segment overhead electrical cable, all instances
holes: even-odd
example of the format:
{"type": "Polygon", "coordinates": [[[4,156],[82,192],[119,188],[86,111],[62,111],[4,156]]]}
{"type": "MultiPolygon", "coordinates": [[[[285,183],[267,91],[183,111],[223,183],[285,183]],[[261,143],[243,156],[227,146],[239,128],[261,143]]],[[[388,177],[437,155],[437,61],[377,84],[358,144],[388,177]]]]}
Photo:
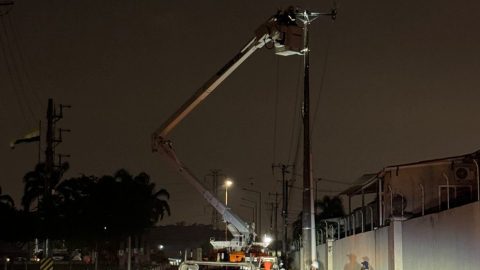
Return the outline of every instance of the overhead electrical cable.
{"type": "Polygon", "coordinates": [[[300,94],[299,96],[300,90],[300,79],[302,63],[301,58],[298,59],[300,59],[297,80],[297,86],[295,102],[294,110],[294,114],[292,127],[292,131],[290,145],[287,164],[290,164],[291,157],[292,153],[292,149],[295,135],[295,131],[296,129],[295,124],[297,119],[297,115],[300,119],[301,113],[301,111],[299,114],[297,105],[301,102],[299,102],[300,94]]]}
{"type": "Polygon", "coordinates": [[[278,110],[278,106],[279,86],[279,63],[280,59],[277,55],[277,67],[276,90],[275,102],[274,121],[274,127],[273,146],[273,153],[272,164],[275,164],[276,146],[276,140],[277,126],[278,110]]]}
{"type": "MultiPolygon", "coordinates": [[[[279,63],[280,59],[277,55],[277,69],[276,92],[275,102],[274,121],[274,126],[273,145],[273,150],[272,165],[275,164],[276,148],[277,119],[278,115],[278,106],[279,86],[279,63]]],[[[277,181],[274,174],[274,170],[272,168],[272,176],[274,181],[277,182],[277,181]]]]}
{"type": "Polygon", "coordinates": [[[329,54],[329,50],[331,41],[331,36],[333,32],[333,22],[329,30],[328,40],[327,41],[326,54],[324,62],[323,68],[320,85],[317,101],[316,107],[315,109],[314,116],[310,133],[311,134],[310,138],[313,138],[314,129],[315,125],[315,121],[318,114],[318,110],[320,102],[321,96],[324,80],[325,72],[327,68],[327,63],[329,54]]]}
{"type": "MultiPolygon", "coordinates": [[[[20,59],[20,63],[23,71],[27,80],[26,81],[30,89],[33,93],[39,105],[43,108],[45,108],[45,106],[37,94],[34,87],[33,86],[30,81],[31,81],[30,77],[27,71],[25,63],[24,58],[19,47],[17,39],[17,35],[15,33],[16,26],[15,28],[12,22],[11,16],[7,16],[13,37],[14,44],[17,50],[20,59]]],[[[43,94],[46,96],[45,92],[43,94]]]]}
{"type": "MultiPolygon", "coordinates": [[[[30,106],[27,98],[25,92],[22,82],[22,81],[19,75],[18,69],[16,64],[15,59],[10,41],[3,16],[1,16],[2,26],[4,30],[5,36],[5,38],[7,42],[8,48],[10,51],[13,67],[15,71],[15,74],[17,78],[24,100],[30,113],[32,118],[37,122],[38,122],[30,106]]],[[[7,62],[7,66],[9,66],[8,61],[7,62]]],[[[4,50],[4,54],[5,52],[7,50],[4,50]]],[[[6,53],[5,56],[7,58],[6,53]]],[[[12,76],[11,72],[10,75],[12,76]]],[[[13,77],[12,80],[13,82],[13,77]]]]}
{"type": "Polygon", "coordinates": [[[28,129],[32,127],[29,124],[26,116],[19,96],[17,90],[13,77],[12,72],[8,63],[8,59],[7,54],[5,48],[5,46],[3,42],[2,35],[0,35],[0,43],[5,60],[6,65],[13,88],[16,98],[18,104],[24,120],[24,121],[27,128],[28,129]]]}
{"type": "Polygon", "coordinates": [[[0,17],[7,15],[12,9],[13,8],[13,4],[9,6],[11,7],[7,10],[6,11],[5,13],[1,13],[0,11],[0,17]]]}

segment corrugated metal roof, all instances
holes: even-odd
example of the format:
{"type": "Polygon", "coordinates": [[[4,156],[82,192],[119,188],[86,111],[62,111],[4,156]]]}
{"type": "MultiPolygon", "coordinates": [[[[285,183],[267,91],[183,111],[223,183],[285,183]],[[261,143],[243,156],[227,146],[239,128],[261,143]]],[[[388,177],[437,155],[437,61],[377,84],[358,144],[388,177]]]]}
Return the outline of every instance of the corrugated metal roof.
{"type": "Polygon", "coordinates": [[[449,157],[447,157],[435,159],[421,161],[409,163],[394,165],[387,166],[386,168],[392,168],[409,166],[414,165],[424,164],[433,163],[441,161],[449,161],[456,160],[464,158],[471,157],[477,158],[480,157],[480,150],[478,150],[472,153],[461,155],[449,157]]]}
{"type": "MultiPolygon", "coordinates": [[[[352,183],[352,186],[339,194],[337,195],[345,195],[350,196],[362,190],[363,187],[376,179],[377,175],[378,174],[364,174],[364,175],[360,177],[352,183]]],[[[365,189],[365,193],[367,194],[376,192],[376,185],[372,185],[366,188],[365,189]]]]}

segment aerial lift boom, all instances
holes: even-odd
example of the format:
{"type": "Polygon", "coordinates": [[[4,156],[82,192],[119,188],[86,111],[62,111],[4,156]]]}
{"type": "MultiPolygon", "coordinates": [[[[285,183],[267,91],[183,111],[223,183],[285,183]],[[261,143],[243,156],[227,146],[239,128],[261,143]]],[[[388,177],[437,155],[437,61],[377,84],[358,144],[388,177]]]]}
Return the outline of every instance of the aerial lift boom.
{"type": "Polygon", "coordinates": [[[281,23],[279,19],[279,13],[276,15],[272,16],[255,31],[255,36],[222,68],[199,89],[195,93],[192,97],[185,102],[165,123],[152,134],[152,151],[162,153],[176,170],[201,193],[204,197],[222,216],[234,238],[230,241],[211,241],[212,245],[217,248],[221,247],[228,248],[232,251],[247,251],[255,240],[254,226],[250,226],[239,218],[235,213],[206,188],[200,182],[179,159],[173,150],[171,141],[167,140],[165,136],[172,129],[204,99],[258,48],[261,48],[271,41],[275,44],[276,53],[280,55],[287,55],[300,54],[302,35],[301,28],[295,25],[286,26],[281,23]],[[283,44],[279,45],[276,41],[281,40],[283,44]]]}

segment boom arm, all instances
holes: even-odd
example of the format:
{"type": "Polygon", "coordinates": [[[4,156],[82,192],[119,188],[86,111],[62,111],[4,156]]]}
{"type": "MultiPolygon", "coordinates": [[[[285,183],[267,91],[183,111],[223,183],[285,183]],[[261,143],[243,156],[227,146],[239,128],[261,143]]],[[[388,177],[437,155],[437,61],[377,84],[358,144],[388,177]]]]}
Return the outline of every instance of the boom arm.
{"type": "Polygon", "coordinates": [[[152,134],[152,151],[161,153],[168,158],[169,162],[181,173],[184,178],[192,184],[217,211],[222,214],[223,219],[227,222],[229,230],[232,234],[238,240],[237,245],[242,246],[242,241],[246,241],[247,246],[253,239],[255,234],[252,228],[243,221],[229,208],[224,204],[213,194],[204,187],[201,183],[179,160],[173,149],[170,141],[165,139],[166,134],[173,128],[219,85],[258,48],[262,48],[267,42],[279,39],[284,26],[279,26],[276,15],[272,17],[259,27],[255,32],[255,37],[250,40],[241,50],[238,54],[234,57],[199,89],[195,93],[192,97],[185,102],[165,123],[152,134]]]}
{"type": "Polygon", "coordinates": [[[270,37],[276,35],[279,30],[273,15],[268,21],[258,28],[255,34],[257,35],[249,41],[246,46],[221,69],[211,78],[189,99],[160,127],[156,130],[153,136],[164,138],[167,133],[174,127],[217,87],[258,48],[263,47],[270,39],[270,37]]]}

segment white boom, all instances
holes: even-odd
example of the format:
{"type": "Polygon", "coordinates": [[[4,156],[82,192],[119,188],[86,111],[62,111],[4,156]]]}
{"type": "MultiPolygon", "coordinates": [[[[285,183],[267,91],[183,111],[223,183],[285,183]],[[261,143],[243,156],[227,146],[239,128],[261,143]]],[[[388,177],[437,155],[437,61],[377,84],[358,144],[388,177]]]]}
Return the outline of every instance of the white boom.
{"type": "Polygon", "coordinates": [[[248,247],[253,243],[255,235],[254,228],[248,225],[243,221],[228,207],[206,188],[200,182],[179,160],[172,147],[172,143],[164,137],[173,128],[219,85],[224,80],[258,48],[262,48],[268,42],[281,39],[285,40],[285,45],[280,46],[276,46],[277,54],[286,55],[299,54],[300,47],[301,33],[298,37],[300,27],[294,26],[283,26],[278,23],[278,15],[272,17],[255,31],[255,37],[250,40],[241,50],[238,54],[234,57],[199,89],[195,93],[192,97],[185,102],[165,123],[152,134],[151,139],[153,152],[159,152],[166,156],[174,168],[204,196],[204,197],[222,216],[234,238],[227,246],[237,250],[243,247],[248,247]]]}

